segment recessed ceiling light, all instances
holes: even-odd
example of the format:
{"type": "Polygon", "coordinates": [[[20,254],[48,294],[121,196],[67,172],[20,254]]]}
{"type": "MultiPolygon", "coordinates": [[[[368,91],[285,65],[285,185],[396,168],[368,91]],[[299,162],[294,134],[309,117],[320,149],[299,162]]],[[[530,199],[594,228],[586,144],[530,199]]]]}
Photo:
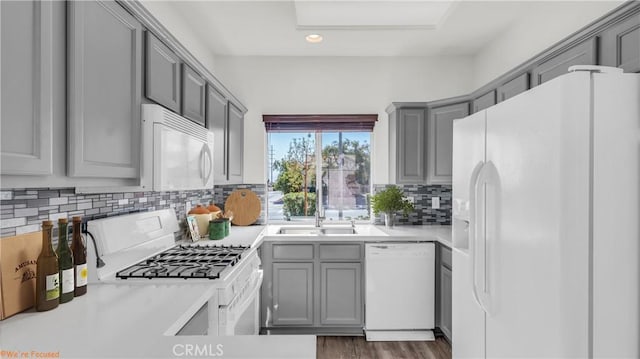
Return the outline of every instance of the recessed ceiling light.
{"type": "Polygon", "coordinates": [[[322,35],[318,34],[310,34],[305,37],[305,38],[307,42],[312,43],[319,43],[323,41],[323,39],[322,35]]]}

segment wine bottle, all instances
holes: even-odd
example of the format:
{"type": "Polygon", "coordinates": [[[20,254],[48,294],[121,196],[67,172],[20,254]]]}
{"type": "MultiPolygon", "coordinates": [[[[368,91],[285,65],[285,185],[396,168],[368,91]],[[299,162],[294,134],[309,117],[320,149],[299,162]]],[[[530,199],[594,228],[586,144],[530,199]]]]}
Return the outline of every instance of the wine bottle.
{"type": "Polygon", "coordinates": [[[42,250],[37,259],[36,272],[36,311],[45,311],[53,309],[57,307],[59,303],[59,272],[58,257],[54,251],[51,239],[52,235],[53,221],[43,221],[42,226],[43,233],[42,240],[42,250]]]}
{"type": "Polygon", "coordinates": [[[74,292],[75,288],[74,281],[74,271],[73,256],[67,239],[68,237],[68,223],[66,218],[60,218],[58,221],[58,231],[59,235],[57,251],[59,265],[60,287],[60,303],[65,303],[71,301],[74,297],[74,292]]]}
{"type": "Polygon", "coordinates": [[[81,234],[81,227],[82,219],[79,215],[72,218],[73,227],[72,248],[73,258],[75,270],[74,269],[75,279],[75,285],[74,296],[79,296],[84,295],[87,291],[87,285],[88,275],[86,253],[86,247],[81,234]]]}

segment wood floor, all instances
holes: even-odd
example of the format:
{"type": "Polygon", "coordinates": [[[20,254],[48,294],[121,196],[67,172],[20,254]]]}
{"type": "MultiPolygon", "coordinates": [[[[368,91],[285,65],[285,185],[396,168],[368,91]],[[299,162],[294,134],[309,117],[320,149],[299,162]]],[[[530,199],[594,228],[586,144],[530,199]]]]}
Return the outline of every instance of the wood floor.
{"type": "Polygon", "coordinates": [[[450,346],[442,337],[438,338],[434,341],[416,341],[394,342],[367,342],[364,337],[332,336],[317,336],[317,359],[402,359],[451,359],[452,355],[450,346]]]}

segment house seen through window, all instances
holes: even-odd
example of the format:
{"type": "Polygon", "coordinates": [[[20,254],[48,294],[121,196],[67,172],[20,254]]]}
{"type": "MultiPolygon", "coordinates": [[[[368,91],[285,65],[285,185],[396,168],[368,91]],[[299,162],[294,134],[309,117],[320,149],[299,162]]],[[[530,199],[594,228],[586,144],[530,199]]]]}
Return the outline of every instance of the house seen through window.
{"type": "Polygon", "coordinates": [[[315,131],[299,131],[269,132],[267,153],[269,157],[267,180],[269,193],[267,207],[267,215],[270,222],[290,221],[297,222],[314,220],[318,208],[326,223],[351,220],[369,220],[369,212],[368,196],[371,191],[371,131],[335,131],[317,130],[315,131]]]}

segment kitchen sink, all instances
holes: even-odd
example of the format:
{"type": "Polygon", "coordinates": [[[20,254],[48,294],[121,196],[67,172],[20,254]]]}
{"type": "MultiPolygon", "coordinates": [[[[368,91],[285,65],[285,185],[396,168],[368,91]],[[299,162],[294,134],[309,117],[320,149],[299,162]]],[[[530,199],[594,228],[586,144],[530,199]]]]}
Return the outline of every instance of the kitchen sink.
{"type": "Polygon", "coordinates": [[[291,227],[282,227],[278,230],[277,234],[283,234],[306,235],[354,235],[358,232],[352,227],[307,227],[293,226],[291,227]]]}

